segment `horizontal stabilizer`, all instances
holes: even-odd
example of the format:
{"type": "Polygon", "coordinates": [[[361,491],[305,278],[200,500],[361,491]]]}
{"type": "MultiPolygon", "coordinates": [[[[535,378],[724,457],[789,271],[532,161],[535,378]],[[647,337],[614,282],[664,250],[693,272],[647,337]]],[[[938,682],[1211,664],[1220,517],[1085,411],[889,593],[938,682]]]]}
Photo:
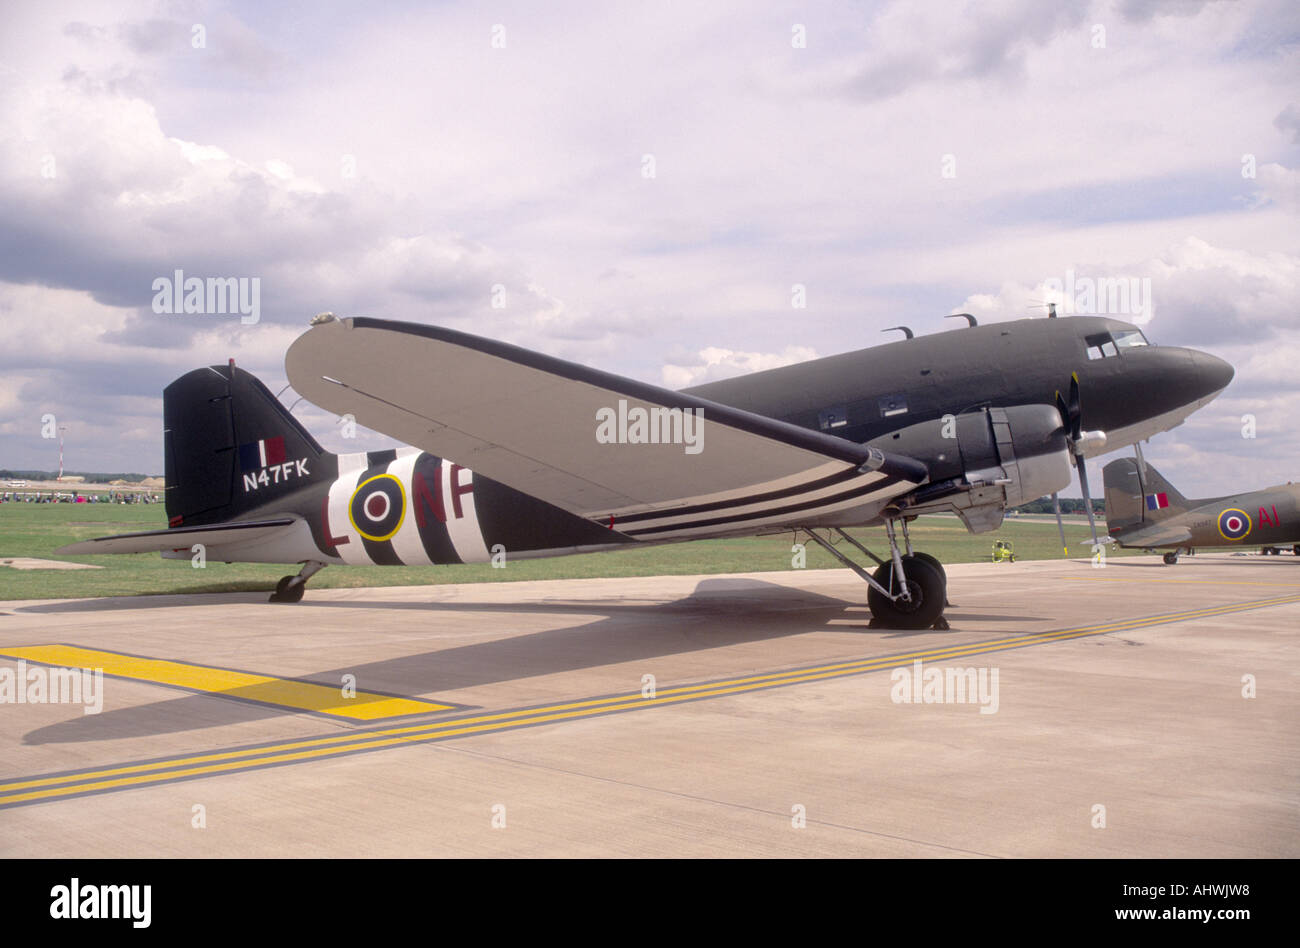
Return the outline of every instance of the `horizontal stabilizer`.
{"type": "Polygon", "coordinates": [[[1162,524],[1158,523],[1128,531],[1114,532],[1110,535],[1123,547],[1149,549],[1175,548],[1189,544],[1192,537],[1190,530],[1185,525],[1169,523],[1162,524]]]}
{"type": "Polygon", "coordinates": [[[297,523],[293,517],[269,520],[240,522],[185,528],[147,531],[97,538],[78,542],[59,548],[55,553],[65,555],[113,554],[159,552],[190,549],[194,544],[202,544],[206,547],[217,547],[228,544],[268,539],[297,523]]]}

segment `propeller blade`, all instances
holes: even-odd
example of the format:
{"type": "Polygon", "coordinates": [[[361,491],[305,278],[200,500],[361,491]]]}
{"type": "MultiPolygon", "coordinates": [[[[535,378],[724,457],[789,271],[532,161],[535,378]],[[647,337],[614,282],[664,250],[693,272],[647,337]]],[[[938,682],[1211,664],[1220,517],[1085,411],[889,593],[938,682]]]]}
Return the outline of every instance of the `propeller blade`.
{"type": "Polygon", "coordinates": [[[1053,508],[1063,550],[1063,555],[1068,556],[1068,548],[1065,541],[1063,525],[1058,492],[1052,492],[1053,508]]]}
{"type": "Polygon", "coordinates": [[[1092,507],[1086,469],[1086,462],[1081,454],[1076,454],[1076,462],[1080,483],[1091,532],[1092,542],[1094,546],[1099,542],[1097,534],[1095,519],[1092,507]]]}
{"type": "Polygon", "coordinates": [[[1072,373],[1069,395],[1068,407],[1070,426],[1069,434],[1072,441],[1078,442],[1082,436],[1081,407],[1081,399],[1079,379],[1077,373],[1072,373]]]}

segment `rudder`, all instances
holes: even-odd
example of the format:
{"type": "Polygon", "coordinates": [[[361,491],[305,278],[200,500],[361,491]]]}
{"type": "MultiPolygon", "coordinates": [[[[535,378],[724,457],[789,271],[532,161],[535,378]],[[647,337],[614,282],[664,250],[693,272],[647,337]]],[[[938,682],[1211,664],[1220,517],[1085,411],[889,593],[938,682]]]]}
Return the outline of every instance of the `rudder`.
{"type": "Polygon", "coordinates": [[[1131,527],[1158,522],[1188,509],[1187,501],[1182,494],[1148,463],[1140,475],[1138,461],[1134,458],[1121,458],[1107,464],[1103,470],[1107,527],[1112,534],[1131,527]]]}
{"type": "Polygon", "coordinates": [[[164,391],[165,503],[169,526],[191,526],[231,520],[267,505],[273,499],[328,476],[326,461],[330,456],[255,376],[232,365],[199,368],[173,381],[164,391]]]}

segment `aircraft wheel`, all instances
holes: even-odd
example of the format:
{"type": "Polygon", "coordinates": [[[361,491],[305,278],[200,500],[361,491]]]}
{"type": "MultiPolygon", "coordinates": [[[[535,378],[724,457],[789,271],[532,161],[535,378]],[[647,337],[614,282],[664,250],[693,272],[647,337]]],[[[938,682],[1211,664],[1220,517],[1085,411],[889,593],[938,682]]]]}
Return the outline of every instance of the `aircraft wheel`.
{"type": "MultiPolygon", "coordinates": [[[[931,627],[941,617],[945,603],[946,583],[943,572],[925,559],[915,555],[905,558],[904,571],[911,601],[892,601],[873,587],[868,591],[868,604],[874,617],[885,627],[904,629],[925,629],[931,627]]],[[[891,588],[893,561],[886,561],[872,577],[885,588],[891,588]]]]}
{"type": "Polygon", "coordinates": [[[939,571],[943,577],[945,585],[947,580],[946,571],[939,559],[930,554],[919,552],[915,552],[903,558],[905,574],[908,569],[908,565],[911,560],[921,560],[929,564],[939,571]]]}
{"type": "Polygon", "coordinates": [[[1163,556],[1163,560],[1166,565],[1175,565],[1178,561],[1178,552],[1166,552],[1163,556]]]}
{"type": "Polygon", "coordinates": [[[1296,544],[1298,545],[1293,546],[1293,555],[1300,556],[1300,544],[1296,544]]]}
{"type": "MultiPolygon", "coordinates": [[[[942,576],[944,581],[945,608],[954,605],[947,600],[946,593],[947,576],[946,571],[941,561],[932,555],[920,552],[915,552],[903,557],[905,573],[908,570],[907,565],[911,558],[922,560],[930,564],[938,570],[942,576]]],[[[948,628],[946,621],[941,617],[936,623],[936,628],[941,629],[948,628]]]]}
{"type": "Polygon", "coordinates": [[[297,577],[289,576],[280,578],[275,590],[269,598],[269,602],[282,603],[296,603],[302,600],[305,592],[305,583],[295,583],[291,582],[297,577]]]}

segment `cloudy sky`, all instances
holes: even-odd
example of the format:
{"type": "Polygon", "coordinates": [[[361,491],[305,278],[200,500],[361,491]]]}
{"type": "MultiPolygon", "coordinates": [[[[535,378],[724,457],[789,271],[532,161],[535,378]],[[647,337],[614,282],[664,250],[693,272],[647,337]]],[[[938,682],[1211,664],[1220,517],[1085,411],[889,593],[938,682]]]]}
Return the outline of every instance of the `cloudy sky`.
{"type": "MultiPolygon", "coordinates": [[[[1300,385],[1300,5],[1275,2],[985,0],[977,3],[473,3],[345,4],[5,2],[0,43],[0,467],[53,469],[58,445],[40,436],[46,413],[67,425],[69,469],[161,472],[161,388],[188,369],[233,358],[280,391],[285,349],[318,311],[444,324],[672,387],[879,344],[883,328],[906,322],[922,334],[953,329],[943,314],[968,310],[985,321],[1043,315],[1052,281],[1074,275],[1150,280],[1152,308],[1144,327],[1154,342],[1202,347],[1232,361],[1238,376],[1224,396],[1148,448],[1148,457],[1189,495],[1258,486],[1300,476],[1300,439],[1294,421],[1300,385]],[[154,281],[179,269],[189,276],[259,279],[260,318],[154,312],[154,281]],[[1241,437],[1245,414],[1255,415],[1257,438],[1241,437]],[[794,285],[805,287],[806,307],[793,306],[794,285]]],[[[332,418],[304,403],[295,410],[329,449],[387,446],[379,435],[344,442],[332,418]]]]}

